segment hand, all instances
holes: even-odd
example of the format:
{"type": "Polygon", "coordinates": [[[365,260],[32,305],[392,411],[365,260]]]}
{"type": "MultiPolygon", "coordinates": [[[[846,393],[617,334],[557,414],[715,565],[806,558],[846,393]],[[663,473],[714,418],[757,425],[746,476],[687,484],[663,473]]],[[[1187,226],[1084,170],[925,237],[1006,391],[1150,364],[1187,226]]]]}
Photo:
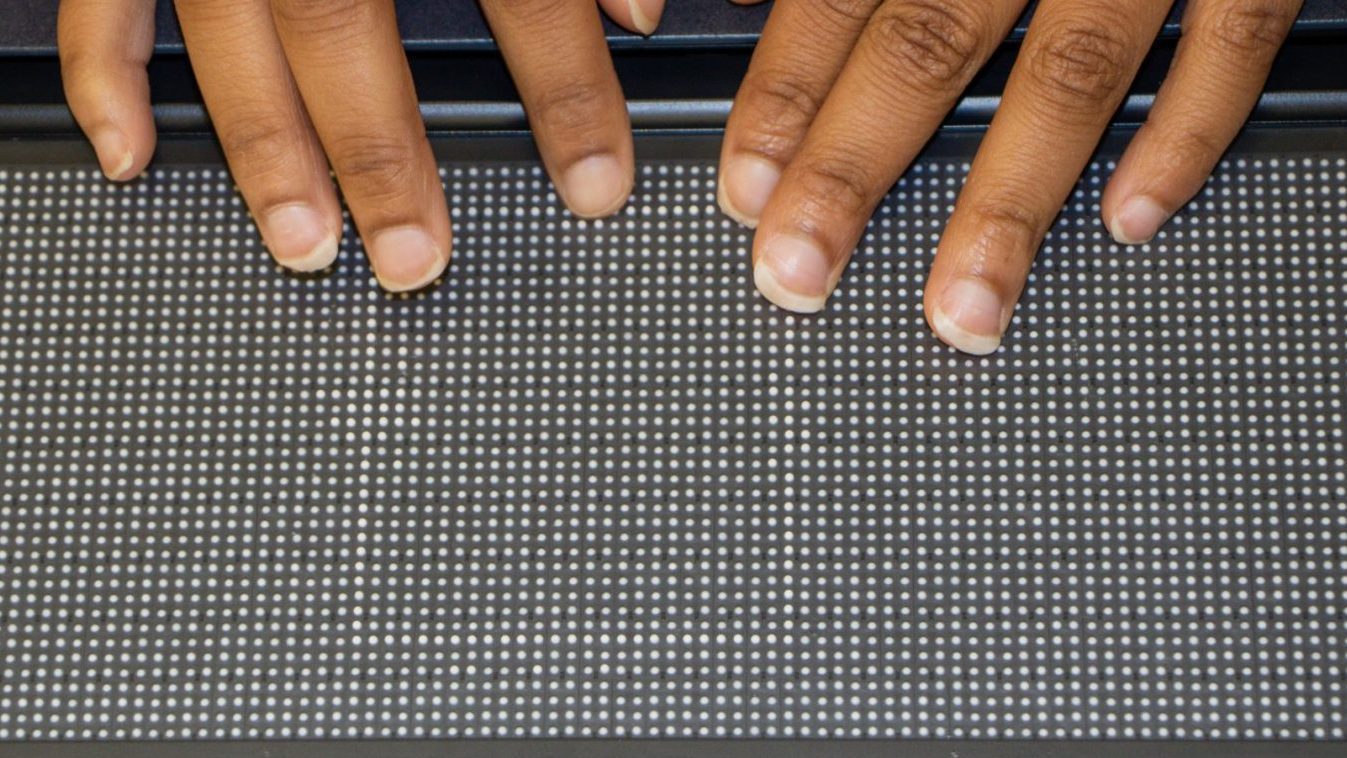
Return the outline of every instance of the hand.
{"type": "MultiPolygon", "coordinates": [[[[1023,11],[1026,0],[777,0],[727,123],[720,167],[719,203],[727,214],[757,229],[753,244],[755,282],[764,296],[783,308],[803,312],[820,311],[834,289],[874,208],[912,160],[1023,11]]],[[[928,324],[943,341],[968,353],[987,354],[998,348],[1038,247],[1058,214],[1167,16],[1171,0],[1041,0],[1002,99],[940,242],[925,290],[924,305],[928,324]]],[[[1147,121],[1132,141],[1102,197],[1102,217],[1119,244],[1144,244],[1201,186],[1255,104],[1279,48],[1299,11],[1301,0],[1190,0],[1175,61],[1147,121]]]]}
{"type": "MultiPolygon", "coordinates": [[[[176,7],[192,65],[232,173],[270,251],[280,264],[295,271],[321,270],[335,261],[342,225],[340,206],[328,173],[331,162],[379,282],[390,291],[416,290],[437,278],[448,263],[451,247],[450,219],[436,164],[424,131],[391,0],[178,0],[176,7]]],[[[514,76],[548,170],[570,211],[587,218],[609,215],[625,204],[634,180],[632,141],[625,103],[606,46],[598,12],[592,0],[483,0],[483,8],[514,76]]],[[[152,51],[154,0],[62,0],[58,40],[66,95],[74,116],[93,143],[104,172],[113,180],[133,179],[146,167],[156,143],[145,67],[152,51]]],[[[632,30],[650,34],[661,15],[664,0],[597,0],[615,21],[632,30]]]]}

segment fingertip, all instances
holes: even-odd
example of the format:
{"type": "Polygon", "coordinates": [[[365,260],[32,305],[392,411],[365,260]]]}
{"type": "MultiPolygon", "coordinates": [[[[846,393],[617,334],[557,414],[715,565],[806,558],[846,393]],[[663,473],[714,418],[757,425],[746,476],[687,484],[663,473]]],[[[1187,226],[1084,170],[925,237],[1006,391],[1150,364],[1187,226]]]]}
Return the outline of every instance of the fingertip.
{"type": "Polygon", "coordinates": [[[757,227],[757,218],[749,216],[738,210],[728,198],[725,183],[723,179],[717,185],[717,204],[723,214],[742,226],[751,230],[757,227]]]}
{"type": "Polygon", "coordinates": [[[947,313],[941,309],[928,315],[928,323],[934,334],[947,345],[970,355],[983,356],[995,353],[1000,347],[1001,339],[1000,335],[980,334],[966,330],[947,313]]]}
{"type": "Polygon", "coordinates": [[[626,169],[616,155],[604,153],[589,156],[578,161],[563,171],[558,188],[564,202],[572,213],[582,218],[593,219],[611,216],[623,207],[629,199],[634,183],[634,172],[626,169]]]}
{"type": "Polygon", "coordinates": [[[753,271],[755,287],[764,298],[778,307],[791,312],[805,314],[821,312],[826,305],[828,295],[804,294],[784,284],[781,277],[773,266],[765,264],[758,264],[753,271]]]}
{"type": "Polygon", "coordinates": [[[385,290],[396,293],[415,291],[432,283],[443,273],[449,263],[450,251],[435,241],[428,231],[418,226],[405,226],[382,230],[369,239],[367,252],[377,279],[385,290]]]}
{"type": "Polygon", "coordinates": [[[148,100],[148,85],[142,82],[130,88],[100,80],[83,78],[78,86],[67,81],[67,98],[72,112],[93,148],[102,173],[110,180],[120,182],[132,180],[142,173],[153,157],[156,141],[154,118],[148,100]]]}
{"type": "Polygon", "coordinates": [[[322,270],[331,266],[335,261],[339,251],[339,236],[320,211],[305,203],[293,203],[279,206],[265,213],[259,220],[259,228],[269,250],[278,264],[291,271],[306,273],[322,270]]]}
{"type": "Polygon", "coordinates": [[[717,184],[717,201],[723,213],[748,228],[755,228],[762,213],[781,178],[781,172],[774,163],[751,155],[739,155],[728,160],[717,184]]]}
{"type": "Polygon", "coordinates": [[[660,22],[665,6],[665,0],[599,0],[599,4],[610,18],[625,29],[644,36],[649,36],[655,32],[660,22]]]}
{"type": "Polygon", "coordinates": [[[1146,195],[1137,195],[1123,201],[1116,212],[1106,223],[1112,237],[1119,245],[1141,245],[1150,242],[1169,219],[1172,214],[1156,200],[1146,195]]]}
{"type": "Polygon", "coordinates": [[[627,0],[633,26],[643,35],[648,36],[654,33],[657,28],[664,9],[664,0],[627,0]]]}
{"type": "Polygon", "coordinates": [[[277,256],[277,262],[285,268],[298,273],[310,273],[323,270],[332,266],[338,256],[339,248],[339,243],[336,235],[331,235],[321,240],[306,252],[302,252],[296,257],[283,259],[277,256]]]}
{"type": "Polygon", "coordinates": [[[133,171],[137,162],[136,154],[124,133],[118,128],[111,126],[103,126],[92,131],[89,137],[98,159],[101,169],[107,178],[114,181],[125,181],[134,177],[138,172],[133,171]]]}
{"type": "Polygon", "coordinates": [[[754,265],[754,283],[761,295],[778,307],[797,313],[814,313],[823,310],[835,285],[831,263],[824,251],[811,239],[781,232],[767,239],[754,265]]]}
{"type": "Polygon", "coordinates": [[[986,355],[996,352],[1000,347],[1006,319],[1004,303],[999,293],[987,282],[978,278],[965,276],[954,279],[936,297],[928,299],[926,313],[929,326],[938,338],[955,349],[973,355],[986,355]]]}

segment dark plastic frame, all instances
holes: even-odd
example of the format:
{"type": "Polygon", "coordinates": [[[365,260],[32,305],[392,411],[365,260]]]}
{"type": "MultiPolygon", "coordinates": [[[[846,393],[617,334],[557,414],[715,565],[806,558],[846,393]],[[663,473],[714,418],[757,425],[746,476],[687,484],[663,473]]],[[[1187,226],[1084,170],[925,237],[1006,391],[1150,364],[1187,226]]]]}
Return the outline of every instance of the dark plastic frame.
{"type": "MultiPolygon", "coordinates": [[[[748,6],[737,5],[729,0],[678,0],[668,3],[657,33],[646,39],[621,29],[605,19],[605,28],[611,44],[617,47],[665,46],[682,47],[749,46],[756,40],[770,8],[770,3],[748,6]]],[[[411,49],[446,51],[488,50],[496,48],[475,0],[397,0],[403,42],[411,49]]],[[[0,0],[0,6],[9,9],[0,15],[0,54],[48,55],[54,52],[57,0],[0,0]]],[[[1347,3],[1342,0],[1307,0],[1297,25],[1300,31],[1347,31],[1347,3]]],[[[182,52],[182,42],[170,0],[158,0],[156,52],[182,52]]],[[[1164,32],[1169,35],[1177,34],[1179,15],[1186,0],[1179,0],[1164,32]]],[[[1032,8],[1017,25],[1011,39],[1022,37],[1032,8]]]]}
{"type": "MultiPolygon", "coordinates": [[[[523,108],[519,103],[478,101],[462,102],[421,102],[421,113],[429,132],[500,131],[525,131],[529,127],[523,108]]],[[[628,105],[632,126],[638,130],[718,130],[723,127],[733,102],[727,99],[694,100],[633,100],[628,105]]],[[[1347,123],[1347,90],[1313,90],[1296,92],[1272,92],[1262,95],[1251,119],[1252,123],[1347,123]]],[[[77,136],[77,126],[65,105],[41,104],[0,105],[0,136],[23,137],[77,136]]],[[[211,127],[204,106],[192,103],[155,105],[155,119],[161,134],[207,134],[211,127]]],[[[946,127],[985,127],[1000,104],[999,96],[975,96],[962,99],[948,117],[946,127]]],[[[1140,124],[1155,100],[1152,94],[1135,94],[1128,97],[1115,116],[1114,124],[1140,124]]]]}

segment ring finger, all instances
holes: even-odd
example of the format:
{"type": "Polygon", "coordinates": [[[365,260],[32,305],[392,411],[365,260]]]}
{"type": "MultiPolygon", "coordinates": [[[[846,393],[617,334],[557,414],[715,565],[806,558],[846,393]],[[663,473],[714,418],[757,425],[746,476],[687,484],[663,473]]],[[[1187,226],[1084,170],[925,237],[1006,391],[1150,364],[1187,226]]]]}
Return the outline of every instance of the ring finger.
{"type": "Polygon", "coordinates": [[[233,175],[270,251],[280,264],[296,271],[313,271],[330,265],[336,257],[342,222],[340,208],[327,171],[326,162],[303,107],[271,21],[268,0],[178,0],[177,10],[193,69],[233,175]]]}

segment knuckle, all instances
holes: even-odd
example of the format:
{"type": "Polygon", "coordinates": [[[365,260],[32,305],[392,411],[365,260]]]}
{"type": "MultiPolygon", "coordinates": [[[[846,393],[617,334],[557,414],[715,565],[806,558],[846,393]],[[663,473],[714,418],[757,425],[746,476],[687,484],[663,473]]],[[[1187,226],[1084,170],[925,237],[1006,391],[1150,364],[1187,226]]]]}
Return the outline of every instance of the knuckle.
{"type": "Polygon", "coordinates": [[[104,80],[105,63],[84,49],[65,45],[60,52],[60,66],[62,81],[67,91],[85,95],[99,90],[104,80]]]}
{"type": "Polygon", "coordinates": [[[147,60],[120,50],[96,50],[75,46],[67,46],[60,49],[59,61],[62,80],[66,88],[89,98],[101,98],[106,95],[109,87],[138,76],[143,76],[147,60]]]}
{"type": "Polygon", "coordinates": [[[821,104],[821,94],[816,92],[800,79],[798,72],[791,70],[766,70],[750,78],[745,84],[745,102],[752,103],[751,129],[758,133],[783,137],[800,134],[810,123],[821,104]]]}
{"type": "Polygon", "coordinates": [[[584,79],[576,79],[566,83],[542,88],[532,105],[531,115],[538,131],[550,134],[581,134],[601,131],[610,106],[606,88],[603,83],[584,79]]]}
{"type": "Polygon", "coordinates": [[[419,158],[411,140],[367,135],[342,139],[333,148],[332,163],[344,189],[350,194],[374,201],[393,201],[414,195],[418,190],[419,158]]]}
{"type": "Polygon", "coordinates": [[[1060,108],[1093,110],[1117,97],[1126,85],[1127,79],[1125,62],[1129,56],[1128,43],[1118,25],[1104,21],[1069,20],[1043,32],[1042,42],[1029,54],[1029,69],[1038,91],[1060,108]]]}
{"type": "Polygon", "coordinates": [[[1032,254],[1045,232],[1050,219],[1045,221],[1039,214],[1032,211],[1022,195],[1005,193],[983,198],[968,210],[969,216],[982,238],[990,244],[980,245],[979,250],[986,256],[997,256],[983,261],[983,265],[991,269],[999,270],[1027,253],[1032,254]]]}
{"type": "Polygon", "coordinates": [[[869,215],[872,206],[876,200],[868,172],[862,162],[846,155],[826,155],[810,159],[802,168],[797,180],[807,203],[823,213],[805,212],[806,217],[834,218],[838,215],[848,216],[869,215]]]}
{"type": "Polygon", "coordinates": [[[893,4],[889,10],[881,10],[872,22],[874,39],[886,59],[901,65],[903,76],[924,86],[945,91],[970,76],[982,43],[982,26],[975,14],[969,12],[967,4],[946,2],[938,0],[915,0],[911,2],[893,4]]]}
{"type": "Polygon", "coordinates": [[[1175,146],[1175,161],[1190,162],[1196,157],[1213,160],[1222,154],[1226,150],[1226,145],[1209,131],[1197,129],[1183,129],[1171,138],[1175,146]]]}
{"type": "Polygon", "coordinates": [[[84,73],[95,68],[99,63],[97,56],[91,55],[87,47],[68,42],[59,46],[58,51],[62,76],[66,78],[84,73]]]}
{"type": "Polygon", "coordinates": [[[853,22],[859,22],[864,21],[870,17],[874,10],[877,0],[818,0],[816,7],[821,13],[823,18],[835,20],[840,19],[853,22]]]}
{"type": "Polygon", "coordinates": [[[1164,135],[1161,141],[1162,165],[1173,166],[1182,166],[1210,162],[1214,163],[1225,150],[1227,146],[1208,131],[1189,127],[1180,129],[1164,135]]]}
{"type": "Polygon", "coordinates": [[[1295,19],[1296,9],[1288,3],[1277,0],[1241,0],[1234,2],[1218,3],[1208,26],[1208,35],[1213,43],[1232,53],[1247,55],[1256,54],[1269,54],[1279,48],[1295,19]]]}
{"type": "Polygon", "coordinates": [[[222,124],[217,127],[217,133],[222,149],[229,158],[232,168],[245,179],[271,170],[289,163],[291,157],[295,155],[292,125],[281,114],[260,114],[222,124]]]}
{"type": "Polygon", "coordinates": [[[273,14],[277,20],[290,28],[300,30],[309,34],[329,34],[335,32],[350,32],[367,24],[367,13],[371,5],[370,0],[272,0],[273,14]]]}
{"type": "Polygon", "coordinates": [[[483,0],[482,4],[489,16],[493,11],[513,19],[528,19],[529,26],[539,29],[558,28],[575,14],[576,0],[483,0]]]}

